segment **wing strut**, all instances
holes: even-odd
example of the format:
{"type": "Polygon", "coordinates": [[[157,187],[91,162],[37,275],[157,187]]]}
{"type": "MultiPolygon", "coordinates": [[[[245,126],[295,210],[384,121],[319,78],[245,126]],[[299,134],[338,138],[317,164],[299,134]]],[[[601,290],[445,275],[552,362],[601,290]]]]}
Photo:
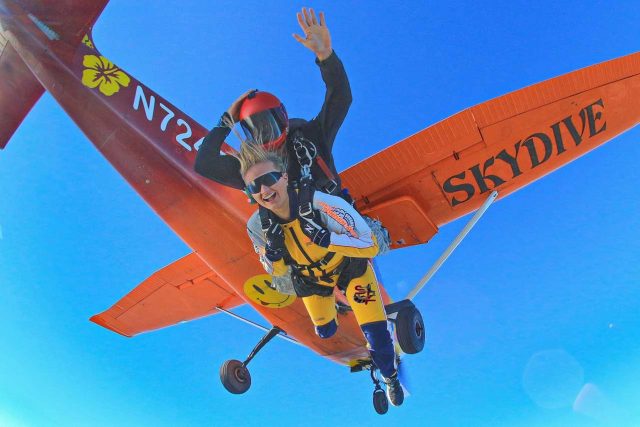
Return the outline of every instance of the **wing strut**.
{"type": "MultiPolygon", "coordinates": [[[[268,333],[270,329],[256,323],[252,321],[242,317],[228,310],[222,308],[216,305],[217,310],[229,315],[234,318],[257,328],[268,333]]],[[[298,341],[286,335],[286,332],[283,331],[283,333],[279,333],[274,336],[276,336],[293,343],[302,346],[298,341]]]]}
{"type": "Polygon", "coordinates": [[[418,293],[435,274],[448,258],[466,236],[479,220],[493,202],[498,196],[498,192],[494,190],[483,204],[473,216],[467,224],[429,270],[416,285],[411,292],[407,295],[406,299],[413,299],[418,293]]]}

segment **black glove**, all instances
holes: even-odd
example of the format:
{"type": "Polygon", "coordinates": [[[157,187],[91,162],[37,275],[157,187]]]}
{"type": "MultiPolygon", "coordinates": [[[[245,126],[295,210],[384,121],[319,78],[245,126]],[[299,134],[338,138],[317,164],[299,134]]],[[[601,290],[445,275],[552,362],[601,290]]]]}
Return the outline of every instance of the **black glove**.
{"type": "Polygon", "coordinates": [[[326,248],[330,245],[330,232],[323,226],[319,212],[313,208],[313,195],[315,191],[315,187],[313,181],[310,177],[303,177],[300,181],[300,189],[298,194],[299,202],[298,217],[302,231],[314,244],[326,248]]]}
{"type": "Polygon", "coordinates": [[[326,248],[330,245],[330,231],[321,225],[321,221],[318,212],[314,210],[314,214],[310,217],[306,216],[299,216],[300,225],[303,232],[314,244],[326,248]]]}
{"type": "Polygon", "coordinates": [[[229,128],[230,125],[234,123],[233,119],[231,117],[228,112],[224,112],[221,116],[217,124],[216,123],[216,127],[225,127],[229,128]]]}
{"type": "Polygon", "coordinates": [[[260,207],[259,211],[261,222],[262,230],[265,236],[266,242],[266,258],[272,262],[278,261],[283,258],[285,251],[285,243],[284,232],[281,225],[270,215],[269,211],[264,208],[260,207]]]}

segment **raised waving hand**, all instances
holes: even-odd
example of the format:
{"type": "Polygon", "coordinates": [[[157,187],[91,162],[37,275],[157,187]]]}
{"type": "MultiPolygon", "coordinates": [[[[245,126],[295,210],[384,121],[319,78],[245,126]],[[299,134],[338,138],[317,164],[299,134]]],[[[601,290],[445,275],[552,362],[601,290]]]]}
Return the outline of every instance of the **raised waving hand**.
{"type": "Polygon", "coordinates": [[[297,13],[297,20],[304,34],[304,37],[294,33],[293,36],[296,40],[316,54],[319,60],[323,60],[329,57],[332,52],[331,39],[329,31],[326,25],[324,13],[320,11],[318,20],[313,9],[309,9],[303,8],[302,11],[297,13]]]}

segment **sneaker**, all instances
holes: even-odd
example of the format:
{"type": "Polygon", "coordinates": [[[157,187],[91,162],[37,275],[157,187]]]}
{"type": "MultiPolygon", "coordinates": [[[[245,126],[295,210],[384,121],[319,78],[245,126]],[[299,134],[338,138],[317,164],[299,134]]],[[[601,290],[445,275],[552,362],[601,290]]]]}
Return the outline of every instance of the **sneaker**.
{"type": "Polygon", "coordinates": [[[387,397],[390,403],[394,406],[399,406],[403,403],[404,399],[404,392],[401,384],[398,378],[397,370],[393,375],[388,378],[383,378],[386,385],[386,391],[387,397]]]}

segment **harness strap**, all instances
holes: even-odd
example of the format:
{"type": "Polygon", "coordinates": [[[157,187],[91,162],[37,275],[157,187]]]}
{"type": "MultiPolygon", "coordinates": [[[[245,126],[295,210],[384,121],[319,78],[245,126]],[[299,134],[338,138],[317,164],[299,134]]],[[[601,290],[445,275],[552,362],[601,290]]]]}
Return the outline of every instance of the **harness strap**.
{"type": "Polygon", "coordinates": [[[320,187],[322,191],[330,194],[334,194],[338,187],[338,184],[335,176],[324,159],[323,159],[314,143],[305,138],[300,130],[297,130],[294,136],[293,145],[296,156],[301,169],[301,176],[304,178],[311,176],[311,169],[315,160],[328,182],[320,187]]]}
{"type": "Polygon", "coordinates": [[[327,177],[328,178],[332,181],[335,182],[335,177],[334,175],[324,160],[320,155],[317,155],[316,159],[318,164],[327,177]]]}
{"type": "MultiPolygon", "coordinates": [[[[335,286],[342,291],[345,292],[349,284],[354,279],[362,276],[366,271],[368,264],[368,259],[362,258],[355,258],[345,257],[340,263],[329,275],[339,275],[335,286]]],[[[300,275],[292,267],[292,282],[297,296],[304,297],[312,295],[329,296],[333,293],[333,286],[327,286],[317,283],[324,278],[318,278],[300,275]]],[[[330,283],[327,279],[325,281],[330,283]]]]}
{"type": "Polygon", "coordinates": [[[300,274],[303,272],[307,272],[310,278],[317,280],[321,280],[329,283],[329,278],[336,273],[340,265],[330,272],[325,271],[322,267],[326,266],[333,259],[336,254],[333,252],[328,252],[324,257],[319,260],[312,263],[303,265],[298,263],[289,256],[290,264],[289,264],[295,273],[300,274]],[[322,274],[316,278],[316,275],[314,269],[318,269],[322,274]]]}

